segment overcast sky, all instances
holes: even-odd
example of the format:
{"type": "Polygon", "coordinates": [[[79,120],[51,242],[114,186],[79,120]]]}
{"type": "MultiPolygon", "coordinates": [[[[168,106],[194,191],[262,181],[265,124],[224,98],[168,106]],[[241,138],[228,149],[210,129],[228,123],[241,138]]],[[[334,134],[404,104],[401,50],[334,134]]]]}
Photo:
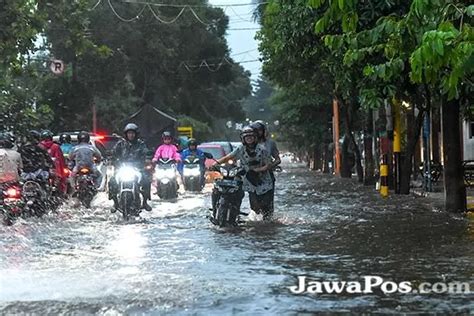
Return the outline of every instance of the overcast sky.
{"type": "MultiPolygon", "coordinates": [[[[227,38],[231,51],[231,56],[236,62],[243,61],[248,61],[260,58],[258,50],[258,42],[254,39],[255,37],[256,30],[233,30],[231,29],[259,28],[259,24],[254,22],[253,21],[252,13],[255,7],[255,5],[246,6],[224,7],[225,12],[229,17],[229,28],[227,38]],[[238,54],[249,50],[250,52],[243,54],[238,54]]],[[[259,61],[242,63],[242,67],[252,72],[252,80],[256,80],[260,74],[261,64],[259,61]]],[[[252,0],[209,0],[209,3],[213,5],[240,4],[247,4],[252,2],[252,0]]]]}

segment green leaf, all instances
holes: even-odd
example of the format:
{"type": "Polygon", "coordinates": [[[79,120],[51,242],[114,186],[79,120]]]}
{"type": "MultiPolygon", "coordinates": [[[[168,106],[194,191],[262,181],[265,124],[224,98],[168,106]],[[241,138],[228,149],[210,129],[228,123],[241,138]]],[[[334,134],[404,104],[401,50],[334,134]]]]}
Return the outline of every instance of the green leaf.
{"type": "Polygon", "coordinates": [[[442,40],[438,37],[438,39],[437,37],[434,43],[435,43],[435,48],[437,53],[442,56],[444,55],[444,48],[442,40]]]}
{"type": "Polygon", "coordinates": [[[339,9],[342,11],[343,11],[345,6],[344,5],[344,0],[338,0],[339,9]]]}
{"type": "Polygon", "coordinates": [[[469,17],[473,17],[474,15],[474,5],[470,5],[466,8],[466,12],[469,17]]]}

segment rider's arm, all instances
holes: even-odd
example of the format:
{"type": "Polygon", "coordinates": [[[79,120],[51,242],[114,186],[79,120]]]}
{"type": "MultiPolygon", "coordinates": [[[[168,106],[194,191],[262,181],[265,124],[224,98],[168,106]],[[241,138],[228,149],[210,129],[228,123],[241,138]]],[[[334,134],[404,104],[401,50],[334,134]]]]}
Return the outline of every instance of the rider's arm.
{"type": "Polygon", "coordinates": [[[96,160],[97,158],[97,161],[101,161],[102,159],[102,155],[100,151],[95,147],[93,147],[93,156],[96,160]]]}
{"type": "Polygon", "coordinates": [[[154,156],[152,160],[154,162],[158,161],[161,157],[162,153],[162,145],[160,145],[156,150],[154,156]]]}
{"type": "Polygon", "coordinates": [[[256,172],[263,172],[268,170],[272,168],[271,158],[270,154],[265,150],[262,150],[262,165],[261,167],[251,168],[256,172]]]}
{"type": "Polygon", "coordinates": [[[273,168],[274,167],[278,166],[281,162],[280,156],[279,155],[279,151],[275,142],[273,142],[273,146],[271,150],[272,150],[271,155],[271,156],[273,159],[272,164],[271,162],[273,168]]]}
{"type": "Polygon", "coordinates": [[[233,159],[235,159],[238,155],[239,157],[239,151],[243,150],[243,147],[237,147],[235,150],[225,156],[221,158],[216,160],[219,164],[225,163],[230,160],[233,159]]]}
{"type": "Polygon", "coordinates": [[[173,151],[174,151],[173,156],[174,156],[173,159],[179,162],[180,160],[181,162],[181,156],[179,152],[178,154],[178,149],[175,145],[173,151]]]}
{"type": "Polygon", "coordinates": [[[229,153],[229,154],[221,158],[216,160],[218,164],[222,164],[225,163],[230,160],[235,158],[235,157],[234,153],[229,153]]]}

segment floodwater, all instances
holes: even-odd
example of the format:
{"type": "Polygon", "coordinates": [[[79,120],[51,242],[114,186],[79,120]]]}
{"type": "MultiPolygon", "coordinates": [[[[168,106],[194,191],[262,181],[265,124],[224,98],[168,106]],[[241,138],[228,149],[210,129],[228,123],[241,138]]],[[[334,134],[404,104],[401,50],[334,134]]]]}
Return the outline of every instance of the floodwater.
{"type": "MultiPolygon", "coordinates": [[[[372,293],[312,294],[293,294],[288,287],[297,285],[299,275],[318,281],[361,281],[364,276],[378,276],[392,282],[469,282],[474,292],[474,223],[464,218],[444,213],[426,198],[392,197],[383,201],[372,188],[361,187],[352,180],[344,180],[308,171],[304,166],[286,163],[283,172],[277,175],[276,205],[275,221],[265,224],[252,213],[238,229],[221,229],[212,225],[206,217],[210,203],[210,186],[201,194],[182,194],[176,202],[161,202],[154,196],[152,213],[142,212],[140,219],[125,223],[119,215],[110,213],[111,204],[102,193],[96,199],[91,210],[75,208],[71,203],[44,217],[17,221],[12,227],[0,226],[0,314],[89,314],[110,315],[135,314],[210,315],[247,314],[256,315],[348,312],[407,313],[415,312],[450,313],[469,313],[474,310],[474,295],[469,293],[449,294],[384,293],[379,290],[372,293]]],[[[248,202],[243,203],[244,212],[248,212],[248,202]]]]}

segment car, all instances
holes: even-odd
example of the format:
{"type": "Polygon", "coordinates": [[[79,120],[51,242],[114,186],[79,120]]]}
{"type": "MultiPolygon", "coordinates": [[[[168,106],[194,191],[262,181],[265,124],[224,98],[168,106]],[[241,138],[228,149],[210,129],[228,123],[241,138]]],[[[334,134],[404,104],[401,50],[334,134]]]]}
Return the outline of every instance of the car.
{"type": "MultiPolygon", "coordinates": [[[[216,163],[215,160],[219,159],[225,156],[226,154],[224,149],[221,145],[215,144],[202,144],[198,146],[198,149],[202,150],[203,152],[211,154],[213,157],[213,159],[210,159],[206,158],[205,163],[206,168],[208,168],[216,163]]],[[[207,171],[206,174],[206,182],[211,182],[215,179],[221,177],[221,175],[217,172],[211,171],[207,171]]]]}
{"type": "MultiPolygon", "coordinates": [[[[106,162],[107,156],[107,151],[106,147],[101,140],[101,136],[91,133],[91,139],[90,144],[97,148],[101,154],[103,158],[103,160],[97,164],[97,169],[101,172],[102,176],[102,180],[99,186],[98,191],[106,191],[108,179],[108,167],[106,162]]],[[[71,136],[71,141],[73,145],[77,145],[78,142],[77,137],[80,132],[64,132],[57,135],[53,136],[53,141],[60,143],[59,142],[60,135],[67,134],[71,136]]]]}
{"type": "Polygon", "coordinates": [[[212,142],[207,142],[200,144],[203,145],[218,145],[222,146],[226,155],[230,153],[235,149],[230,142],[226,141],[210,141],[212,142]]]}
{"type": "Polygon", "coordinates": [[[103,144],[105,148],[106,156],[108,158],[112,157],[114,147],[119,141],[123,139],[124,138],[118,135],[114,134],[112,135],[95,135],[91,136],[91,139],[99,140],[101,144],[103,144]]]}

